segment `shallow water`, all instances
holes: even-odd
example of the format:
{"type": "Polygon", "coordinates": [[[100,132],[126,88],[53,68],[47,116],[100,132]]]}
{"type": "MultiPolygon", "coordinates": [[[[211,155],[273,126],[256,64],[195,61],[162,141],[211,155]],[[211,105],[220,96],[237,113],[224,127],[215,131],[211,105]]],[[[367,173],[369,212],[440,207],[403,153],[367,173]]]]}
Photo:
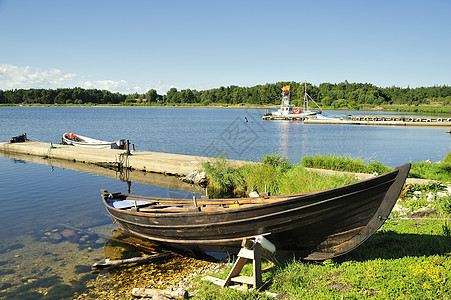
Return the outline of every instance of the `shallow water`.
{"type": "MultiPolygon", "coordinates": [[[[176,182],[178,188],[185,188],[192,191],[157,186],[148,183],[126,182],[105,176],[53,166],[50,162],[45,160],[41,163],[33,163],[20,158],[0,156],[0,203],[3,207],[0,211],[0,237],[2,241],[0,248],[0,299],[22,299],[28,297],[39,299],[44,293],[59,294],[55,299],[64,298],[61,289],[68,293],[68,298],[72,298],[75,291],[82,291],[87,280],[93,280],[97,277],[91,274],[91,265],[105,260],[104,246],[116,227],[112,222],[101,202],[100,188],[121,192],[127,192],[129,188],[136,194],[150,194],[168,197],[191,197],[198,194],[194,192],[196,188],[176,182]]],[[[110,289],[116,283],[105,271],[102,276],[104,287],[110,289]]],[[[115,247],[122,248],[131,246],[118,243],[115,247]]],[[[167,177],[163,176],[159,180],[164,181],[167,177]]],[[[128,285],[124,279],[122,285],[128,285]]],[[[141,245],[146,241],[140,241],[141,245]]]]}

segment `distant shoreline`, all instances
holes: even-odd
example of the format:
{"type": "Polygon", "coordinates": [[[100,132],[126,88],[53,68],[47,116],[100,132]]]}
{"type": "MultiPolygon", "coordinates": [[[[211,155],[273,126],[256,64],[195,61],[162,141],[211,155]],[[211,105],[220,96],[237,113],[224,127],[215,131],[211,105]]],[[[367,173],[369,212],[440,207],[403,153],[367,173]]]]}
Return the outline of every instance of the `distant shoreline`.
{"type": "MultiPolygon", "coordinates": [[[[172,108],[176,107],[185,108],[232,108],[255,109],[268,109],[268,105],[263,105],[235,104],[231,105],[227,104],[207,105],[188,104],[166,105],[147,105],[131,103],[132,104],[85,104],[87,105],[79,104],[0,104],[0,107],[13,107],[17,106],[36,107],[42,106],[43,107],[153,107],[172,108]]],[[[367,106],[355,108],[343,107],[339,108],[331,107],[323,107],[323,110],[358,110],[381,111],[390,111],[412,113],[428,113],[451,114],[451,106],[422,105],[420,106],[396,105],[383,105],[379,106],[367,106]]],[[[299,107],[293,107],[296,109],[299,107]]]]}

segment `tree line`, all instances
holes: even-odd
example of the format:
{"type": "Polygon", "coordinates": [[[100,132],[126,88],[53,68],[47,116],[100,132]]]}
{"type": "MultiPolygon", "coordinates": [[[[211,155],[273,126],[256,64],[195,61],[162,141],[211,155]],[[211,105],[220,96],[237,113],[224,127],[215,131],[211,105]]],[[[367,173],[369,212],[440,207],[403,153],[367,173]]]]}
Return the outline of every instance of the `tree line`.
{"type": "MultiPolygon", "coordinates": [[[[290,98],[293,105],[301,106],[303,101],[305,88],[304,83],[294,82],[278,82],[250,87],[229,86],[200,91],[188,89],[178,90],[172,87],[165,96],[158,94],[156,90],[152,89],[143,94],[135,93],[129,94],[113,93],[106,90],[76,88],[46,89],[28,89],[0,90],[0,104],[126,104],[140,102],[149,105],[158,104],[196,104],[203,105],[222,104],[237,105],[241,104],[264,105],[280,105],[282,87],[287,85],[291,87],[290,98]],[[145,103],[142,99],[146,99],[145,103]]],[[[342,107],[357,108],[362,105],[418,105],[435,103],[441,105],[451,105],[451,87],[446,85],[441,86],[410,88],[391,87],[381,88],[368,83],[350,83],[346,81],[338,84],[322,83],[318,86],[307,83],[306,88],[308,94],[319,104],[323,106],[338,108],[342,107]]]]}

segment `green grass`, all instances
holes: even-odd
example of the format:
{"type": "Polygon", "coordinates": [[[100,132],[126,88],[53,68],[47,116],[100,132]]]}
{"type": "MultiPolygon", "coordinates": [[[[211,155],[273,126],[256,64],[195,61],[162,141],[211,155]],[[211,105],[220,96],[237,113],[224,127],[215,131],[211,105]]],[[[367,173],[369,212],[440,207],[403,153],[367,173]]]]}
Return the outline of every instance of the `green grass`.
{"type": "Polygon", "coordinates": [[[397,215],[402,215],[402,213],[412,213],[412,212],[424,210],[433,210],[438,213],[451,214],[451,195],[447,193],[442,185],[435,182],[431,182],[428,184],[422,185],[416,184],[410,185],[404,190],[406,191],[403,196],[404,200],[396,202],[398,206],[403,208],[401,213],[397,212],[393,212],[391,213],[397,215]]]}
{"type": "MultiPolygon", "coordinates": [[[[446,299],[450,299],[451,289],[451,237],[446,235],[442,227],[443,221],[419,220],[388,220],[380,230],[361,246],[348,254],[337,259],[320,262],[305,262],[292,259],[278,263],[263,275],[266,291],[285,295],[286,299],[446,299]]],[[[255,291],[241,292],[228,288],[221,288],[211,283],[203,281],[194,286],[190,294],[196,293],[195,299],[272,299],[263,293],[255,291]]],[[[247,263],[241,275],[252,275],[251,264],[247,263]]],[[[230,270],[230,266],[220,274],[210,274],[215,277],[224,279],[230,270]]]]}
{"type": "MultiPolygon", "coordinates": [[[[381,174],[394,170],[378,162],[365,163],[362,159],[354,159],[348,156],[324,155],[304,156],[299,164],[295,165],[289,164],[286,158],[283,158],[277,154],[264,156],[262,163],[251,163],[238,167],[232,167],[228,165],[226,160],[222,158],[217,159],[213,164],[207,163],[203,165],[209,181],[209,195],[217,198],[246,197],[250,192],[255,191],[262,193],[266,191],[275,195],[305,192],[337,187],[355,182],[352,176],[340,175],[326,175],[311,171],[305,168],[312,168],[373,174],[374,172],[381,174]]],[[[436,163],[416,162],[412,164],[409,177],[416,178],[436,180],[444,182],[451,182],[451,155],[449,152],[443,162],[436,163]]]]}
{"type": "Polygon", "coordinates": [[[443,161],[446,163],[451,163],[451,152],[448,152],[443,161]]]}
{"type": "Polygon", "coordinates": [[[243,195],[245,188],[243,179],[237,170],[237,169],[232,167],[228,165],[226,159],[222,158],[217,158],[214,164],[206,163],[205,162],[203,166],[208,178],[209,184],[208,188],[210,196],[217,198],[232,197],[238,197],[243,195]]]}
{"type": "Polygon", "coordinates": [[[400,106],[394,105],[382,105],[385,111],[386,110],[414,113],[414,112],[429,113],[436,113],[449,114],[451,111],[451,106],[426,106],[424,105],[414,106],[398,105],[400,106]]]}
{"type": "Polygon", "coordinates": [[[310,171],[299,165],[293,167],[288,171],[286,173],[282,174],[278,183],[278,192],[281,194],[289,194],[321,190],[338,187],[350,184],[357,181],[353,176],[343,175],[326,175],[310,171]]]}
{"type": "Polygon", "coordinates": [[[274,195],[297,193],[313,191],[342,186],[356,181],[353,176],[343,175],[326,175],[310,171],[300,165],[292,165],[288,164],[287,159],[283,158],[276,154],[271,155],[267,155],[260,164],[252,163],[246,164],[240,167],[233,168],[228,165],[225,159],[217,159],[214,164],[206,163],[204,167],[209,183],[209,195],[216,198],[243,197],[247,196],[251,192],[255,191],[262,193],[266,191],[274,195]]]}
{"type": "MultiPolygon", "coordinates": [[[[322,155],[306,156],[302,158],[301,163],[304,167],[324,169],[340,171],[357,172],[370,174],[376,172],[381,175],[394,169],[384,166],[381,162],[364,163],[362,159],[354,159],[349,156],[339,156],[330,154],[328,155],[322,155]]],[[[451,182],[451,153],[447,153],[443,161],[435,163],[417,162],[412,163],[411,169],[408,177],[415,178],[435,180],[446,182],[451,182]]]]}
{"type": "Polygon", "coordinates": [[[429,179],[447,182],[451,182],[451,162],[449,158],[451,153],[448,153],[443,162],[434,163],[420,162],[416,162],[412,164],[411,169],[409,173],[409,177],[414,178],[418,178],[429,179]]]}
{"type": "MultiPolygon", "coordinates": [[[[404,200],[399,200],[397,204],[402,210],[392,211],[391,218],[371,238],[358,248],[339,258],[322,262],[305,262],[292,259],[280,262],[263,274],[264,286],[266,291],[279,294],[289,299],[451,299],[451,195],[445,192],[443,186],[435,182],[424,185],[412,185],[404,194],[404,200]],[[428,217],[404,220],[397,217],[405,217],[414,211],[418,217],[424,214],[428,217]]],[[[309,190],[329,188],[346,184],[354,180],[347,177],[323,177],[305,169],[304,164],[292,165],[278,155],[269,155],[259,164],[249,164],[239,168],[228,167],[223,159],[221,167],[209,165],[209,179],[213,171],[217,185],[240,194],[253,190],[261,191],[265,183],[271,192],[283,194],[309,190]]],[[[228,288],[221,288],[209,282],[198,280],[189,293],[196,299],[274,299],[256,290],[244,292],[228,288]]],[[[355,161],[347,157],[325,157],[316,156],[309,161],[316,163],[308,167],[324,167],[348,171],[375,170],[359,160],[355,161]]],[[[446,164],[450,163],[450,153],[440,164],[413,163],[422,167],[413,167],[414,174],[421,176],[450,176],[446,164]]],[[[248,263],[240,275],[252,275],[252,265],[248,263]]],[[[230,266],[221,273],[211,275],[224,280],[230,270],[230,266]]],[[[381,164],[376,164],[378,170],[385,170],[381,164]]]]}
{"type": "Polygon", "coordinates": [[[378,174],[382,174],[390,171],[393,169],[383,165],[381,162],[364,163],[362,159],[354,159],[349,156],[339,156],[331,154],[327,155],[317,155],[311,156],[304,156],[301,161],[301,163],[304,167],[324,169],[340,171],[356,172],[363,173],[372,173],[377,172],[378,174]]]}

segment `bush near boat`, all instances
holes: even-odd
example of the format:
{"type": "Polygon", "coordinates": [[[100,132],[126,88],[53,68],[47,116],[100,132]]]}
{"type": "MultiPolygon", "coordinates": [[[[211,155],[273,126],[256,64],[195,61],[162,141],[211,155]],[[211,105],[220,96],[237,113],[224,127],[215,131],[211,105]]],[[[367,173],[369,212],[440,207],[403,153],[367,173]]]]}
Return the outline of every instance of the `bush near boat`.
{"type": "Polygon", "coordinates": [[[273,195],[287,194],[305,192],[337,187],[352,183],[357,181],[353,176],[345,175],[327,175],[310,171],[301,165],[293,165],[289,164],[286,158],[283,158],[276,154],[265,156],[261,164],[250,163],[237,167],[232,167],[228,165],[225,159],[220,158],[216,160],[214,164],[205,163],[204,167],[209,184],[208,185],[209,195],[215,198],[246,197],[250,192],[258,192],[260,193],[269,192],[273,195]]]}
{"type": "MultiPolygon", "coordinates": [[[[387,221],[368,241],[348,254],[336,259],[319,262],[301,262],[293,259],[273,264],[265,262],[262,268],[267,268],[267,272],[263,272],[264,290],[288,299],[364,299],[368,298],[381,299],[450,299],[451,285],[451,187],[446,187],[435,181],[425,185],[412,185],[406,187],[387,221]]],[[[299,172],[302,163],[294,166],[288,164],[286,160],[277,155],[271,155],[264,158],[262,164],[257,164],[249,169],[258,173],[251,176],[242,170],[233,169],[221,164],[216,170],[215,181],[223,174],[230,191],[239,186],[240,191],[261,188],[264,177],[270,174],[268,181],[274,183],[274,191],[283,191],[282,184],[277,177],[290,172],[299,172]]],[[[221,288],[207,281],[196,280],[189,292],[196,299],[275,299],[260,291],[239,291],[229,288],[221,288]]],[[[361,171],[366,165],[359,160],[353,163],[350,157],[326,157],[327,166],[349,171],[358,167],[361,171]]],[[[436,168],[439,164],[438,172],[448,172],[442,165],[449,164],[451,156],[449,152],[442,163],[438,164],[425,163],[431,168],[436,168]]],[[[223,272],[210,275],[224,280],[232,267],[231,262],[223,272]]],[[[248,263],[240,275],[252,276],[252,264],[248,263]]],[[[439,176],[449,179],[449,174],[439,176]]],[[[424,175],[433,173],[422,170],[424,175]]],[[[317,168],[320,159],[316,156],[317,168]]],[[[284,177],[286,184],[291,182],[284,177]]]]}

